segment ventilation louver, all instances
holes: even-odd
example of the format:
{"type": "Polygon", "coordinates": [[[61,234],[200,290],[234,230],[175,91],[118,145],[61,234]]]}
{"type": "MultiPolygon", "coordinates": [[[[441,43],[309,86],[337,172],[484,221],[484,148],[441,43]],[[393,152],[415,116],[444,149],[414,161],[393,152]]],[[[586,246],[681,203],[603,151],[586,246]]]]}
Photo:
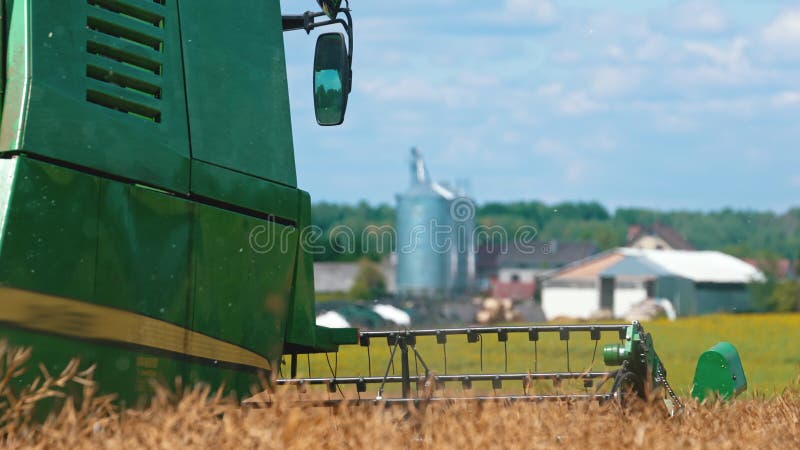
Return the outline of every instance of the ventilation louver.
{"type": "Polygon", "coordinates": [[[86,24],[89,35],[86,45],[87,56],[86,73],[87,81],[86,100],[91,103],[154,122],[161,123],[162,71],[164,56],[164,0],[88,0],[86,24]]]}

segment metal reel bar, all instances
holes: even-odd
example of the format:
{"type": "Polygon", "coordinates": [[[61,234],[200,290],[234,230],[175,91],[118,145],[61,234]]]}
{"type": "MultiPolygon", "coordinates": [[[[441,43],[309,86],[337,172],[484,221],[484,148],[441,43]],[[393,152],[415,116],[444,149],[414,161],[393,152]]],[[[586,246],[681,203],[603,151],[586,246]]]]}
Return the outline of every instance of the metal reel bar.
{"type": "MultiPolygon", "coordinates": [[[[443,404],[448,405],[465,402],[486,403],[509,403],[528,402],[535,403],[551,401],[586,401],[593,400],[601,403],[615,399],[612,394],[581,394],[569,395],[561,394],[559,395],[519,395],[497,396],[455,397],[409,398],[360,399],[351,399],[308,400],[299,402],[304,405],[315,407],[335,407],[345,404],[349,406],[370,405],[382,405],[386,407],[397,406],[408,406],[412,404],[419,408],[432,404],[443,404]]],[[[270,402],[263,405],[269,407],[270,402]]]]}
{"type": "MultiPolygon", "coordinates": [[[[385,384],[402,384],[402,399],[411,399],[412,382],[418,387],[434,385],[434,390],[442,390],[447,382],[460,382],[465,391],[471,389],[473,382],[489,382],[493,390],[501,389],[504,382],[521,381],[525,397],[533,397],[528,391],[534,381],[551,380],[558,388],[563,380],[583,380],[583,388],[593,387],[595,379],[602,379],[600,384],[617,376],[616,371],[606,372],[573,372],[570,367],[569,358],[567,353],[567,372],[532,373],[466,374],[451,375],[446,373],[446,347],[448,336],[463,335],[468,343],[481,343],[481,373],[483,369],[483,336],[496,334],[498,342],[504,343],[505,373],[508,368],[507,344],[511,333],[524,333],[535,349],[542,333],[557,333],[560,340],[565,342],[569,353],[569,341],[574,333],[588,333],[590,340],[595,341],[595,350],[603,332],[614,332],[622,339],[631,325],[625,324],[605,325],[558,325],[456,328],[383,331],[368,331],[360,333],[358,343],[368,351],[375,339],[385,339],[390,351],[389,361],[383,376],[373,376],[370,361],[369,376],[349,377],[290,379],[277,379],[277,385],[326,385],[329,392],[335,392],[340,385],[355,385],[357,393],[365,393],[369,384],[380,384],[377,399],[382,401],[385,384]],[[445,359],[445,375],[432,374],[416,348],[417,337],[432,336],[442,347],[442,354],[445,359]],[[420,362],[426,371],[424,376],[411,374],[410,356],[414,358],[414,367],[420,362]],[[400,353],[400,376],[394,374],[395,353],[400,353]]],[[[506,395],[496,395],[492,397],[510,397],[506,395]]],[[[603,395],[587,393],[583,395],[603,395]]]]}
{"type": "Polygon", "coordinates": [[[569,334],[575,332],[589,332],[591,340],[599,340],[602,332],[618,332],[619,339],[625,339],[626,332],[630,324],[599,324],[595,325],[552,325],[530,326],[488,327],[478,327],[431,329],[386,331],[366,331],[360,333],[360,344],[364,346],[369,345],[372,338],[388,338],[391,346],[397,337],[404,337],[408,338],[424,336],[437,336],[466,335],[469,342],[477,342],[477,339],[470,337],[486,334],[496,334],[501,339],[509,334],[518,333],[527,333],[531,341],[538,340],[538,333],[557,333],[561,336],[567,336],[565,340],[569,339],[569,334]]]}
{"type": "MultiPolygon", "coordinates": [[[[433,375],[429,376],[409,377],[410,381],[423,382],[430,380],[437,382],[463,382],[467,381],[476,382],[493,382],[497,380],[504,381],[520,381],[559,380],[574,379],[578,380],[601,379],[614,379],[616,371],[609,372],[588,372],[584,373],[574,372],[524,373],[488,374],[433,375]]],[[[403,377],[398,375],[382,377],[377,376],[367,377],[339,377],[335,378],[327,377],[292,379],[280,379],[276,380],[277,385],[326,385],[335,384],[344,385],[361,384],[398,383],[403,381],[403,377]]]]}

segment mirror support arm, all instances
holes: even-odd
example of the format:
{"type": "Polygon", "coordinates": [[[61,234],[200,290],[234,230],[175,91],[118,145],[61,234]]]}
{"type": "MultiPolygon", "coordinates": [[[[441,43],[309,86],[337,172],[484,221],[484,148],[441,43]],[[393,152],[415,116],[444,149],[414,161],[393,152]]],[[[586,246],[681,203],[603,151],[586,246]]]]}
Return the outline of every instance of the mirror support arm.
{"type": "Polygon", "coordinates": [[[338,11],[345,14],[347,21],[340,18],[322,21],[323,22],[315,22],[315,18],[327,15],[323,12],[313,12],[307,11],[301,15],[282,15],[282,31],[305,30],[308,35],[314,28],[336,24],[340,24],[345,30],[348,37],[348,62],[351,69],[349,79],[347,81],[347,92],[351,92],[352,82],[353,35],[353,23],[349,8],[342,8],[338,11]]]}
{"type": "Polygon", "coordinates": [[[301,15],[282,15],[282,29],[284,32],[303,29],[308,33],[317,26],[321,26],[323,23],[317,24],[315,22],[315,18],[326,15],[322,12],[317,12],[315,13],[307,11],[301,15]]]}

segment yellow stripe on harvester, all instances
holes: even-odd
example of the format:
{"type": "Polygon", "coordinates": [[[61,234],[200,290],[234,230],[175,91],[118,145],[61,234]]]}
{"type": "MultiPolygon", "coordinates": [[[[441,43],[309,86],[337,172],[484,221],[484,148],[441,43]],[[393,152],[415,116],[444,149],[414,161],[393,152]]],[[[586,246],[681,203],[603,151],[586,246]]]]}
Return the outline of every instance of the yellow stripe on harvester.
{"type": "Polygon", "coordinates": [[[10,323],[30,330],[48,332],[79,338],[114,341],[178,353],[201,358],[270,370],[270,361],[256,353],[230,343],[204,335],[174,324],[135,313],[84,302],[28,291],[0,286],[0,321],[10,323]]]}

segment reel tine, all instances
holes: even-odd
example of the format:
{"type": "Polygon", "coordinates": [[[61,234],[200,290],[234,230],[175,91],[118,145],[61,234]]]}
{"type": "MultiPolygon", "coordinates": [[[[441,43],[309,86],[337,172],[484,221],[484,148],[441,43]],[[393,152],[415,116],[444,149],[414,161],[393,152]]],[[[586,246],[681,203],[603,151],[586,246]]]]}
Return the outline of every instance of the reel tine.
{"type": "Polygon", "coordinates": [[[480,343],[480,371],[483,372],[483,341],[481,338],[481,334],[475,330],[469,329],[467,332],[467,343],[480,343]]]}
{"type": "Polygon", "coordinates": [[[538,349],[539,331],[530,327],[528,330],[528,339],[532,344],[533,356],[534,368],[534,372],[538,372],[538,349]]]}
{"type": "Polygon", "coordinates": [[[569,343],[570,337],[570,333],[569,329],[564,327],[559,327],[559,336],[560,340],[565,341],[566,345],[567,372],[571,372],[570,364],[569,343]]]}
{"type": "Polygon", "coordinates": [[[443,357],[444,369],[444,373],[446,376],[448,372],[447,367],[447,351],[446,353],[447,335],[441,330],[436,331],[436,342],[442,346],[443,357]]]}
{"type": "Polygon", "coordinates": [[[370,347],[368,344],[366,347],[368,362],[368,376],[372,377],[371,364],[371,356],[370,347]]]}
{"type": "Polygon", "coordinates": [[[499,342],[507,342],[508,340],[508,331],[504,329],[500,328],[497,332],[499,342]]]}
{"type": "Polygon", "coordinates": [[[502,389],[502,380],[499,376],[495,376],[492,380],[492,387],[496,395],[496,391],[502,389]]]}
{"type": "Polygon", "coordinates": [[[595,327],[591,327],[590,330],[590,339],[595,341],[599,341],[601,338],[601,331],[595,327]]]}
{"type": "Polygon", "coordinates": [[[371,364],[371,355],[370,348],[371,344],[369,335],[364,334],[360,334],[359,339],[359,344],[361,347],[365,347],[367,355],[368,371],[368,376],[372,377],[371,364]]]}
{"type": "Polygon", "coordinates": [[[508,331],[504,329],[500,328],[497,332],[498,337],[498,341],[503,343],[504,347],[504,371],[508,373],[508,331]]]}

